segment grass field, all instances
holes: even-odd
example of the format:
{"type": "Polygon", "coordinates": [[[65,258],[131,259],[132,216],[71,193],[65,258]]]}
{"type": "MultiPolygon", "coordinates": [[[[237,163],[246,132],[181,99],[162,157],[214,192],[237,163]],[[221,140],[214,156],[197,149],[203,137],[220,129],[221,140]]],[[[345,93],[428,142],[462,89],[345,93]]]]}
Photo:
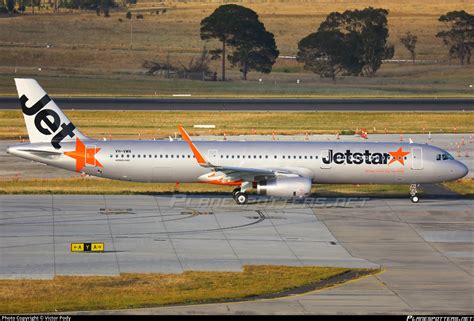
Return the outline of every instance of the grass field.
{"type": "MultiPolygon", "coordinates": [[[[447,50],[435,35],[443,27],[437,20],[440,15],[452,10],[465,10],[472,13],[474,6],[471,2],[462,0],[445,1],[437,0],[428,2],[381,0],[367,2],[360,0],[335,2],[327,1],[243,1],[244,5],[255,10],[268,29],[274,33],[281,55],[296,55],[298,40],[316,29],[329,12],[371,6],[389,9],[390,42],[396,47],[395,59],[409,59],[409,54],[400,43],[399,36],[409,30],[418,36],[417,54],[419,59],[426,61],[414,66],[410,64],[385,64],[375,78],[359,78],[347,77],[334,83],[303,70],[302,65],[293,60],[278,59],[273,73],[266,75],[251,73],[248,82],[239,81],[238,69],[229,66],[228,75],[233,81],[227,84],[195,81],[159,80],[155,77],[143,75],[142,63],[146,60],[164,60],[168,57],[173,64],[187,64],[191,58],[199,53],[205,43],[200,40],[199,29],[200,21],[211,13],[222,1],[209,2],[199,1],[166,1],[167,14],[155,15],[145,14],[145,19],[131,22],[125,18],[125,11],[113,12],[111,18],[98,17],[92,12],[72,12],[66,11],[56,14],[43,10],[41,14],[0,18],[0,94],[14,94],[15,90],[11,80],[15,76],[35,76],[48,83],[50,94],[81,94],[160,95],[169,95],[178,91],[204,96],[242,95],[259,96],[302,96],[306,97],[325,96],[375,96],[380,97],[403,96],[457,96],[473,96],[473,91],[468,87],[472,80],[473,66],[447,65],[447,50]],[[260,77],[264,81],[256,86],[255,81],[260,77]],[[302,82],[296,86],[296,79],[302,82]]],[[[140,2],[133,10],[138,11],[162,5],[159,1],[140,2]]],[[[219,71],[219,61],[211,63],[212,70],[219,71]]],[[[206,44],[209,49],[217,48],[218,44],[212,41],[206,44]]]]}
{"type": "MultiPolygon", "coordinates": [[[[458,132],[472,132],[474,128],[474,114],[461,112],[444,113],[388,112],[364,112],[342,113],[320,112],[293,112],[289,113],[273,112],[254,113],[250,112],[229,113],[211,112],[163,112],[123,111],[114,112],[108,111],[66,111],[67,117],[85,134],[97,139],[110,138],[114,139],[121,138],[138,139],[139,133],[143,139],[162,138],[175,135],[178,125],[183,125],[191,135],[211,135],[270,134],[332,134],[344,130],[353,130],[357,128],[366,128],[370,133],[374,133],[374,127],[377,133],[384,133],[386,127],[387,133],[399,134],[428,132],[437,133],[453,132],[455,126],[458,132]],[[196,124],[215,124],[217,129],[207,130],[192,128],[196,124]]],[[[0,139],[13,139],[26,138],[27,133],[22,114],[18,111],[0,111],[0,139]]]]}
{"type": "Polygon", "coordinates": [[[470,178],[464,178],[462,179],[454,182],[450,182],[444,183],[445,186],[454,191],[460,194],[465,195],[470,197],[474,197],[474,179],[470,178]]]}
{"type": "Polygon", "coordinates": [[[244,266],[244,272],[197,272],[187,271],[181,274],[122,274],[118,276],[57,276],[52,280],[0,280],[0,312],[5,313],[20,313],[91,310],[120,309],[159,306],[164,305],[202,303],[241,299],[251,297],[277,293],[286,290],[300,287],[328,279],[346,272],[355,271],[362,275],[375,273],[379,270],[352,269],[325,267],[248,266],[244,266]]]}
{"type": "MultiPolygon", "coordinates": [[[[36,179],[24,179],[4,178],[0,180],[0,194],[107,194],[139,194],[150,195],[162,193],[197,193],[201,194],[212,193],[230,193],[234,187],[207,184],[193,183],[182,183],[178,185],[170,183],[139,183],[96,178],[81,178],[36,179]]],[[[346,196],[375,197],[380,197],[385,196],[396,197],[407,196],[409,192],[408,185],[380,185],[376,184],[364,185],[336,184],[315,184],[312,189],[313,195],[319,197],[346,196]]]]}

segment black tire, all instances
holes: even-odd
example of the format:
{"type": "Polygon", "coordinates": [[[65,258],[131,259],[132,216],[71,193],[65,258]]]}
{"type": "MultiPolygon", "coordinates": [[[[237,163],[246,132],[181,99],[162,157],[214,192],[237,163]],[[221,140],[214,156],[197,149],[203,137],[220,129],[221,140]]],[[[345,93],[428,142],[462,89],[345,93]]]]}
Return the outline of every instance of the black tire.
{"type": "Polygon", "coordinates": [[[415,195],[416,196],[411,196],[411,202],[416,203],[420,202],[419,201],[419,197],[415,195]]]}
{"type": "Polygon", "coordinates": [[[245,205],[247,203],[248,199],[248,195],[246,193],[238,192],[237,192],[235,196],[235,200],[238,205],[245,205]]]}
{"type": "Polygon", "coordinates": [[[241,191],[240,187],[238,187],[234,189],[232,193],[232,196],[235,201],[236,198],[236,194],[240,192],[241,191]]]}

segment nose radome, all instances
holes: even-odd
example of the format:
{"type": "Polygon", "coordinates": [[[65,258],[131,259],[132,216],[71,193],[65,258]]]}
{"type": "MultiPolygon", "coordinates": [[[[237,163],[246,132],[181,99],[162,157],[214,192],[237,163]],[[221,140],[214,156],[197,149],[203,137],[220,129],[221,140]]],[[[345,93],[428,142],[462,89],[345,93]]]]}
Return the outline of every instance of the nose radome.
{"type": "Polygon", "coordinates": [[[463,163],[458,161],[456,165],[456,172],[458,176],[458,178],[461,178],[467,175],[469,171],[468,167],[463,163]]]}
{"type": "Polygon", "coordinates": [[[10,152],[11,148],[12,147],[7,147],[6,152],[8,154],[12,154],[10,152]]]}

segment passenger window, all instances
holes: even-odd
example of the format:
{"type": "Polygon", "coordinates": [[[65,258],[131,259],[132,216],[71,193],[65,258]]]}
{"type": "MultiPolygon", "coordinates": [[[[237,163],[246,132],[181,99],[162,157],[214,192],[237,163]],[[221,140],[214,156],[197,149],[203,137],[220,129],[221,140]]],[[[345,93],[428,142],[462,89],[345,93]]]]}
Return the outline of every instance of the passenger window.
{"type": "Polygon", "coordinates": [[[139,154],[136,156],[139,158],[142,156],[139,154]]]}

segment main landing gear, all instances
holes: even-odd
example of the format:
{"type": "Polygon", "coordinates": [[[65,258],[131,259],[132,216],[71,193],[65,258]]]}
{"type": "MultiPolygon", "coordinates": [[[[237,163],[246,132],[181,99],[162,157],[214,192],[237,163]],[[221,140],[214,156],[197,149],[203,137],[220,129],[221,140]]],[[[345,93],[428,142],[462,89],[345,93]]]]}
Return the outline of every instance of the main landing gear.
{"type": "Polygon", "coordinates": [[[240,188],[235,188],[232,193],[232,195],[234,199],[238,205],[243,205],[247,203],[248,199],[248,195],[246,192],[242,192],[241,188],[239,187],[240,188]]]}
{"type": "Polygon", "coordinates": [[[419,197],[415,194],[417,194],[417,184],[411,184],[410,187],[410,198],[413,203],[418,203],[419,201],[419,197]]]}

